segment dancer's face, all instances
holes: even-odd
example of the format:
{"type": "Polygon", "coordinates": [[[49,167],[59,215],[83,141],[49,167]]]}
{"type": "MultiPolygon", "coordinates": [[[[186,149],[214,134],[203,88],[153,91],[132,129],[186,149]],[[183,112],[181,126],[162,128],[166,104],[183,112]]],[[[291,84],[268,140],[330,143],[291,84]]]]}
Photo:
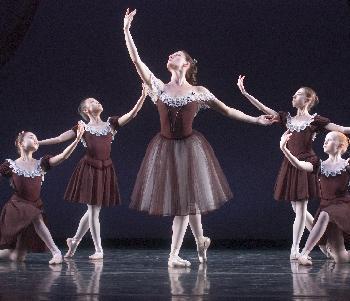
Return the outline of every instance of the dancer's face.
{"type": "Polygon", "coordinates": [[[341,152],[341,144],[339,138],[335,133],[331,132],[326,135],[325,140],[323,146],[324,152],[330,155],[336,155],[340,150],[341,152]]]}
{"type": "Polygon", "coordinates": [[[305,90],[302,88],[298,89],[292,98],[292,103],[293,107],[297,108],[298,109],[304,109],[308,104],[310,100],[307,97],[305,90]]]}
{"type": "Polygon", "coordinates": [[[20,148],[24,150],[25,151],[30,151],[35,152],[39,147],[38,140],[36,136],[36,135],[31,132],[26,132],[21,143],[20,144],[20,148]]]}
{"type": "Polygon", "coordinates": [[[167,67],[169,71],[174,70],[182,70],[187,71],[188,67],[189,69],[190,64],[186,59],[186,58],[183,52],[182,51],[178,51],[174,53],[170,55],[169,54],[167,65],[167,67]]]}
{"type": "Polygon", "coordinates": [[[85,108],[84,113],[94,115],[102,114],[101,113],[103,110],[103,108],[100,102],[97,100],[93,98],[89,98],[85,100],[85,108]]]}

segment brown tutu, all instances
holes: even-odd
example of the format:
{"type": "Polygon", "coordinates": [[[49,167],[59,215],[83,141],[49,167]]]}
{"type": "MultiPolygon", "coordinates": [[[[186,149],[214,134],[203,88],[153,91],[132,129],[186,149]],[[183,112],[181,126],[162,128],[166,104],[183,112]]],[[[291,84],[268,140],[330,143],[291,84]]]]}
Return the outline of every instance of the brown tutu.
{"type": "Polygon", "coordinates": [[[221,168],[212,148],[200,132],[193,131],[192,135],[183,139],[167,139],[158,134],[153,138],[148,146],[146,153],[138,173],[134,189],[132,194],[130,208],[150,213],[148,214],[167,216],[196,214],[208,212],[217,209],[234,196],[229,187],[227,180],[221,168]]]}
{"type": "Polygon", "coordinates": [[[37,234],[32,223],[34,219],[35,219],[42,214],[42,203],[40,199],[35,202],[29,202],[15,195],[3,206],[0,218],[0,249],[13,249],[16,247],[17,239],[20,235],[21,242],[21,246],[30,252],[42,252],[46,251],[46,247],[44,243],[37,234]]]}
{"type": "Polygon", "coordinates": [[[93,159],[85,155],[78,163],[72,175],[64,196],[64,200],[75,202],[92,205],[105,206],[105,207],[117,205],[121,204],[119,189],[117,183],[117,178],[113,164],[111,159],[105,160],[99,160],[93,159]]]}
{"type": "MultiPolygon", "coordinates": [[[[317,176],[315,173],[311,173],[299,170],[291,164],[287,158],[284,158],[275,184],[274,195],[275,200],[280,201],[301,201],[314,199],[319,197],[319,184],[317,176]]],[[[299,155],[297,159],[307,161],[313,164],[318,161],[317,156],[312,156],[304,157],[299,155]]]]}

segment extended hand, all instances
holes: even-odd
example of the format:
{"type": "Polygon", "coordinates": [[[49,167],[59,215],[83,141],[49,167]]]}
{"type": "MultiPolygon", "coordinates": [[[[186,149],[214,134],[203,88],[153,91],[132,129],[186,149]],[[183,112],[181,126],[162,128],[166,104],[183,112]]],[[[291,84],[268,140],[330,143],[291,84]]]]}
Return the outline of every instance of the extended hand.
{"type": "Polygon", "coordinates": [[[273,115],[262,115],[258,117],[257,118],[257,123],[262,125],[266,125],[264,126],[270,125],[276,122],[277,121],[274,117],[273,115]]]}
{"type": "Polygon", "coordinates": [[[133,20],[133,18],[136,14],[136,9],[130,12],[128,7],[124,19],[124,30],[129,30],[131,26],[131,24],[133,20]]]}
{"type": "Polygon", "coordinates": [[[239,75],[238,82],[237,80],[237,85],[243,95],[244,93],[245,95],[246,91],[244,85],[244,80],[245,76],[239,75]]]}

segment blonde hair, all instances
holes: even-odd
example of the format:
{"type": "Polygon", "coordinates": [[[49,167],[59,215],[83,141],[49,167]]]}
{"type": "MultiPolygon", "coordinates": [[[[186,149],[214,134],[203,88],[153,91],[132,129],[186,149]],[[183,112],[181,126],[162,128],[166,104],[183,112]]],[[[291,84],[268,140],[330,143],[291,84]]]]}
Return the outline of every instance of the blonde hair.
{"type": "Polygon", "coordinates": [[[334,134],[335,134],[339,142],[342,146],[341,154],[343,154],[347,151],[350,142],[348,137],[344,134],[340,132],[334,131],[330,132],[334,134]]]}
{"type": "Polygon", "coordinates": [[[319,99],[316,93],[312,88],[308,87],[301,87],[305,92],[306,96],[310,101],[309,106],[308,104],[308,109],[311,109],[319,103],[319,99]]]}

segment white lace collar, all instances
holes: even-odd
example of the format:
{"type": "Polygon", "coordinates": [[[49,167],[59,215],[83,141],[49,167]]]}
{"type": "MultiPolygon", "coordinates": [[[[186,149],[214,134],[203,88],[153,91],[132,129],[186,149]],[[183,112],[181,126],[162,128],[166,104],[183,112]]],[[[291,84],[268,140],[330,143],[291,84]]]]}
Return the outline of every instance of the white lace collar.
{"type": "MultiPolygon", "coordinates": [[[[85,132],[86,131],[93,135],[98,136],[105,136],[109,134],[110,132],[113,136],[112,137],[112,142],[114,139],[114,137],[116,133],[117,132],[113,130],[110,124],[110,117],[108,117],[106,124],[104,127],[97,129],[91,126],[82,121],[80,121],[84,123],[85,132]]],[[[84,138],[80,138],[82,139],[80,140],[84,147],[87,147],[87,144],[84,138]]]]}
{"type": "Polygon", "coordinates": [[[18,166],[15,161],[14,161],[10,159],[6,159],[7,162],[9,162],[11,168],[13,172],[20,176],[28,177],[33,178],[39,176],[43,177],[42,178],[42,182],[44,179],[45,172],[41,167],[41,158],[38,160],[37,160],[35,169],[32,171],[28,171],[18,166]]]}
{"type": "Polygon", "coordinates": [[[310,116],[310,119],[303,122],[297,125],[294,125],[292,122],[292,118],[289,112],[288,111],[287,118],[286,127],[292,132],[294,131],[299,132],[304,130],[313,122],[315,117],[316,117],[317,113],[314,113],[314,114],[310,116]]]}
{"type": "Polygon", "coordinates": [[[151,89],[148,89],[148,94],[151,98],[154,103],[157,103],[158,99],[159,99],[164,103],[169,106],[174,107],[180,107],[185,105],[191,102],[195,102],[195,101],[199,102],[201,108],[208,108],[209,106],[204,103],[213,100],[217,98],[209,91],[199,93],[192,91],[188,93],[183,96],[178,96],[174,97],[169,95],[168,93],[164,91],[164,84],[151,73],[151,89]]]}
{"type": "Polygon", "coordinates": [[[337,168],[332,169],[328,167],[324,164],[324,161],[320,160],[321,162],[321,174],[325,175],[326,177],[339,175],[340,174],[344,171],[346,170],[346,168],[349,164],[347,160],[343,159],[342,160],[340,164],[339,164],[337,168]]]}

